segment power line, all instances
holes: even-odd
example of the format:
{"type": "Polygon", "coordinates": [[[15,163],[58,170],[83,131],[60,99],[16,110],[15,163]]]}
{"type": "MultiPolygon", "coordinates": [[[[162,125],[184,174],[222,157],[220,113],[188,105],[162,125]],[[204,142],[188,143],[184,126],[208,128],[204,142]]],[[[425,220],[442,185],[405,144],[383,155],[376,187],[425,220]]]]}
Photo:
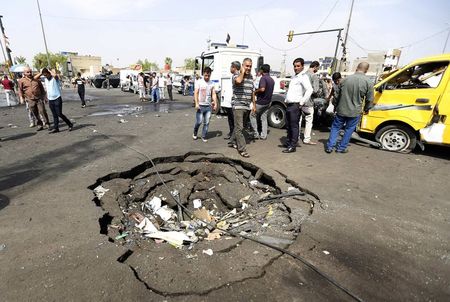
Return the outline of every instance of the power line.
{"type": "Polygon", "coordinates": [[[349,35],[349,40],[355,45],[362,50],[366,52],[378,52],[383,50],[380,50],[368,49],[360,45],[353,37],[349,35]]]}
{"type": "Polygon", "coordinates": [[[450,30],[450,27],[448,27],[444,29],[431,35],[416,41],[410,43],[400,47],[397,47],[400,49],[410,47],[413,45],[421,43],[438,35],[449,30],[450,30]]]}
{"type": "MultiPolygon", "coordinates": [[[[248,19],[249,19],[250,23],[257,34],[264,44],[270,48],[274,49],[275,50],[285,52],[293,50],[305,45],[307,41],[311,39],[313,35],[310,35],[306,38],[304,42],[296,46],[291,48],[283,49],[276,47],[268,43],[262,36],[259,32],[254,24],[252,19],[251,19],[250,15],[247,15],[248,19]]],[[[328,13],[316,29],[315,31],[318,31],[328,19],[334,10],[340,0],[336,0],[335,2],[328,13]]]]}

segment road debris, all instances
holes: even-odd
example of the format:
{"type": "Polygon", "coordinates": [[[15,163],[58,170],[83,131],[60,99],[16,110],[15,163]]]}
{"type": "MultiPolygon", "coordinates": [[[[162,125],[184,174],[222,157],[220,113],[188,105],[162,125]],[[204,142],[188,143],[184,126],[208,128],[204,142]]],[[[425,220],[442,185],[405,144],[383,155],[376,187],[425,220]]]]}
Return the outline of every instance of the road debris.
{"type": "Polygon", "coordinates": [[[94,189],[94,192],[99,200],[100,199],[104,196],[105,193],[109,191],[110,190],[105,188],[101,185],[100,185],[94,189]]]}
{"type": "Polygon", "coordinates": [[[207,255],[212,256],[213,254],[213,250],[211,249],[206,249],[208,250],[203,250],[202,253],[207,255]]]}
{"type": "Polygon", "coordinates": [[[96,186],[94,191],[102,207],[112,218],[107,227],[109,238],[119,245],[138,246],[166,243],[180,249],[190,250],[202,241],[197,252],[204,250],[209,251],[205,246],[214,242],[233,239],[228,232],[235,234],[243,234],[268,243],[282,247],[290,245],[298,234],[300,223],[308,213],[304,211],[296,212],[286,206],[285,201],[299,204],[306,193],[293,186],[287,190],[287,184],[283,191],[259,168],[248,169],[244,164],[215,155],[191,154],[181,162],[174,162],[163,160],[154,166],[147,167],[134,174],[126,173],[127,178],[113,178],[96,186]],[[103,196],[110,190],[107,197],[103,196]]]}

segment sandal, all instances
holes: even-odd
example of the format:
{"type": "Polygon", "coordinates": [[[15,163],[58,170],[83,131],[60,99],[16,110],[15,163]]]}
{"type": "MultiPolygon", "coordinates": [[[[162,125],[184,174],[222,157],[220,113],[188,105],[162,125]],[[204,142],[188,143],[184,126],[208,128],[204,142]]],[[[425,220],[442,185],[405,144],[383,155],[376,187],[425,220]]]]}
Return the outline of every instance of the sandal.
{"type": "Polygon", "coordinates": [[[241,151],[243,152],[239,152],[240,155],[245,158],[249,158],[251,156],[245,151],[241,151]]]}

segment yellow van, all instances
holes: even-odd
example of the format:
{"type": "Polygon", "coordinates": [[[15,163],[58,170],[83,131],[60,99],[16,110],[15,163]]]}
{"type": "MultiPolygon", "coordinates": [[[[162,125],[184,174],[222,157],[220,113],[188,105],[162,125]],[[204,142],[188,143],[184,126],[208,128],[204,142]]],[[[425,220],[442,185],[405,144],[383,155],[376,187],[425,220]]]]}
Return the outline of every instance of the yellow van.
{"type": "Polygon", "coordinates": [[[393,73],[375,85],[374,106],[368,113],[362,116],[358,131],[368,133],[375,134],[375,139],[380,143],[382,148],[390,151],[403,152],[409,152],[415,148],[417,144],[427,143],[445,145],[450,145],[450,71],[449,67],[450,53],[417,60],[393,73]]]}

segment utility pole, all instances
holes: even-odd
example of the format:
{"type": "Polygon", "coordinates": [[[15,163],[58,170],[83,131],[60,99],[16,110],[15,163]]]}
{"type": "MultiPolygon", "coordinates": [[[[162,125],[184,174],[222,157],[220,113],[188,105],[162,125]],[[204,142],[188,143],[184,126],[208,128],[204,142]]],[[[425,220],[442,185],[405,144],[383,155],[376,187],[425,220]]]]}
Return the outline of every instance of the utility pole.
{"type": "Polygon", "coordinates": [[[48,68],[51,68],[50,63],[50,58],[48,49],[46,39],[43,23],[42,18],[40,7],[39,0],[36,0],[37,2],[38,9],[40,20],[42,30],[43,38],[45,46],[47,57],[48,68]]]}
{"type": "MultiPolygon", "coordinates": [[[[8,59],[9,60],[6,60],[6,58],[5,56],[5,61],[7,61],[7,65],[10,67],[12,66],[11,50],[10,49],[7,44],[6,37],[2,21],[2,17],[4,16],[0,16],[0,29],[2,33],[4,40],[5,44],[5,48],[8,59]]],[[[2,50],[3,52],[3,48],[2,46],[2,50]]]]}
{"type": "Polygon", "coordinates": [[[281,78],[284,78],[286,75],[286,55],[287,57],[286,51],[284,51],[282,57],[283,57],[282,59],[280,71],[281,75],[280,73],[281,78]]]}
{"type": "Polygon", "coordinates": [[[450,34],[450,26],[448,29],[448,32],[445,42],[442,52],[443,53],[445,53],[446,48],[448,40],[449,40],[450,34]]]}
{"type": "Polygon", "coordinates": [[[347,29],[344,38],[343,45],[342,43],[343,51],[341,61],[339,64],[338,72],[339,71],[340,71],[342,66],[341,65],[343,60],[345,59],[347,51],[345,50],[347,49],[346,46],[349,33],[349,31],[351,20],[354,3],[354,0],[352,0],[349,17],[348,20],[347,25],[347,29]]]}

